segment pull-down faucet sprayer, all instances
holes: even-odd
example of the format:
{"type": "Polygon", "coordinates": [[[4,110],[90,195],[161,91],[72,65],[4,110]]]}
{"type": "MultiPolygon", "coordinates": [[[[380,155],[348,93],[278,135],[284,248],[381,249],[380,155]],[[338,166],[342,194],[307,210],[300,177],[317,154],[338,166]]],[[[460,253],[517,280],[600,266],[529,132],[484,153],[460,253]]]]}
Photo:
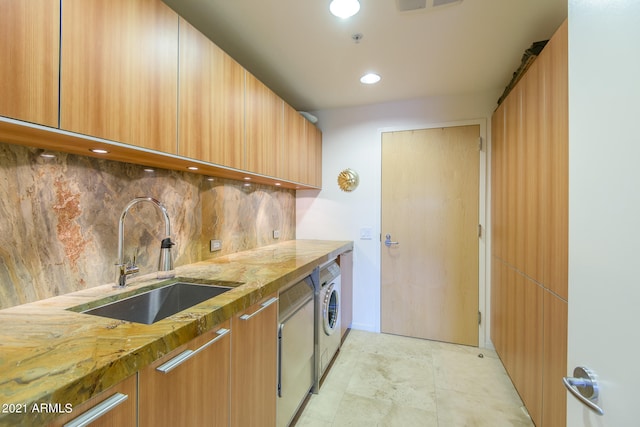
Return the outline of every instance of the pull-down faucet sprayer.
{"type": "Polygon", "coordinates": [[[135,261],[125,264],[123,252],[124,240],[124,224],[125,218],[131,207],[141,202],[149,202],[156,206],[161,212],[163,216],[165,224],[165,236],[162,240],[158,270],[158,278],[167,278],[174,277],[173,264],[170,249],[174,244],[170,238],[171,233],[170,224],[170,220],[166,208],[157,200],[151,197],[138,197],[129,202],[123,210],[119,220],[118,235],[118,258],[116,266],[116,286],[122,288],[126,287],[126,276],[139,272],[139,268],[135,265],[135,261]]]}

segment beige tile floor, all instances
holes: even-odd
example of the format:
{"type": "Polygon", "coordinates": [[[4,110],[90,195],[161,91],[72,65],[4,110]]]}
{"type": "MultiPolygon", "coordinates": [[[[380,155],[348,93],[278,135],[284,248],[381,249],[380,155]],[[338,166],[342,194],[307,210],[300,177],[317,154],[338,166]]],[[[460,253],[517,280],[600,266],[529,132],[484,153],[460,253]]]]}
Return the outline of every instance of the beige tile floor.
{"type": "Polygon", "coordinates": [[[414,427],[533,426],[520,399],[495,352],[491,350],[383,334],[352,330],[345,341],[318,394],[311,397],[296,423],[297,427],[357,426],[414,427]]]}

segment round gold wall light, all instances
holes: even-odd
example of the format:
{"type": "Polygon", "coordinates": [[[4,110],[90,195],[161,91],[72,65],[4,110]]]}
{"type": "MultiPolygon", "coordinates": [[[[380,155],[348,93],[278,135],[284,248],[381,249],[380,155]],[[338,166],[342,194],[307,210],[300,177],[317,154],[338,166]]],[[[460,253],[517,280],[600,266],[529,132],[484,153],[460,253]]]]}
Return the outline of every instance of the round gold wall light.
{"type": "Polygon", "coordinates": [[[349,192],[354,191],[357,187],[359,183],[359,178],[358,174],[354,170],[347,168],[339,173],[337,181],[339,186],[342,191],[349,192]]]}

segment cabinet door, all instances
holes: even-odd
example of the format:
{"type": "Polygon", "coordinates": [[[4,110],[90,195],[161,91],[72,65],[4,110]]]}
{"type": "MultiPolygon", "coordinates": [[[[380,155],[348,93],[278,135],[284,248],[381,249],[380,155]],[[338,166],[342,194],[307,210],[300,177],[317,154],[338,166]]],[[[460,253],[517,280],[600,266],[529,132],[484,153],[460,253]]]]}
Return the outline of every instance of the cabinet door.
{"type": "Polygon", "coordinates": [[[339,256],[340,273],[341,277],[340,306],[341,333],[344,339],[347,330],[351,328],[353,316],[353,251],[348,251],[339,256]]]}
{"type": "Polygon", "coordinates": [[[0,95],[0,115],[52,127],[58,127],[58,117],[59,33],[59,24],[60,8],[59,1],[47,0],[32,2],[17,0],[5,0],[1,2],[2,8],[0,15],[0,95]]]}
{"type": "Polygon", "coordinates": [[[276,418],[277,361],[277,299],[274,295],[259,303],[249,308],[232,319],[232,324],[234,337],[232,346],[231,401],[231,426],[242,427],[256,426],[263,427],[275,426],[276,418]]]}
{"type": "Polygon", "coordinates": [[[136,420],[137,398],[136,394],[137,376],[134,374],[116,385],[111,387],[98,395],[79,405],[73,407],[73,412],[66,415],[61,416],[48,426],[53,427],[59,427],[71,421],[78,421],[82,418],[91,419],[93,415],[106,408],[102,415],[96,418],[90,425],[94,427],[136,426],[136,420]]]}
{"type": "Polygon", "coordinates": [[[64,0],[62,10],[61,118],[62,129],[174,154],[177,150],[177,83],[178,61],[178,15],[160,0],[64,0]]]}
{"type": "Polygon", "coordinates": [[[230,338],[229,320],[195,339],[188,344],[180,347],[139,372],[139,426],[177,426],[182,425],[205,426],[229,426],[229,382],[230,338]]]}
{"type": "Polygon", "coordinates": [[[251,172],[272,177],[277,177],[281,169],[282,155],[283,127],[284,101],[252,75],[246,71],[245,119],[246,123],[246,160],[245,169],[251,172]]]}
{"type": "Polygon", "coordinates": [[[239,169],[243,168],[244,149],[244,69],[236,62],[184,19],[180,19],[179,124],[179,134],[178,153],[184,156],[239,169]]]}
{"type": "Polygon", "coordinates": [[[284,132],[283,155],[283,169],[281,175],[282,178],[290,181],[301,183],[307,182],[307,153],[308,149],[307,136],[307,121],[297,111],[287,104],[284,104],[284,132]]]}
{"type": "Polygon", "coordinates": [[[320,188],[322,185],[322,134],[319,128],[318,128],[313,124],[307,121],[307,139],[308,149],[307,151],[308,155],[307,159],[308,175],[308,179],[306,183],[312,186],[320,188]]]}

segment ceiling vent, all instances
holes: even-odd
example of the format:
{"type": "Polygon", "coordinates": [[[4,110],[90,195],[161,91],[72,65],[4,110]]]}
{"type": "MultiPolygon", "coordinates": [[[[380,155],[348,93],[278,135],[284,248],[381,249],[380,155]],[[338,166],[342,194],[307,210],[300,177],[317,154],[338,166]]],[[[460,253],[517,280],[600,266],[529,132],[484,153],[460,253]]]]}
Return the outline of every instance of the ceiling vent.
{"type": "Polygon", "coordinates": [[[396,0],[397,7],[398,11],[402,12],[415,11],[429,11],[435,8],[448,5],[457,4],[462,2],[462,0],[396,0]]]}

